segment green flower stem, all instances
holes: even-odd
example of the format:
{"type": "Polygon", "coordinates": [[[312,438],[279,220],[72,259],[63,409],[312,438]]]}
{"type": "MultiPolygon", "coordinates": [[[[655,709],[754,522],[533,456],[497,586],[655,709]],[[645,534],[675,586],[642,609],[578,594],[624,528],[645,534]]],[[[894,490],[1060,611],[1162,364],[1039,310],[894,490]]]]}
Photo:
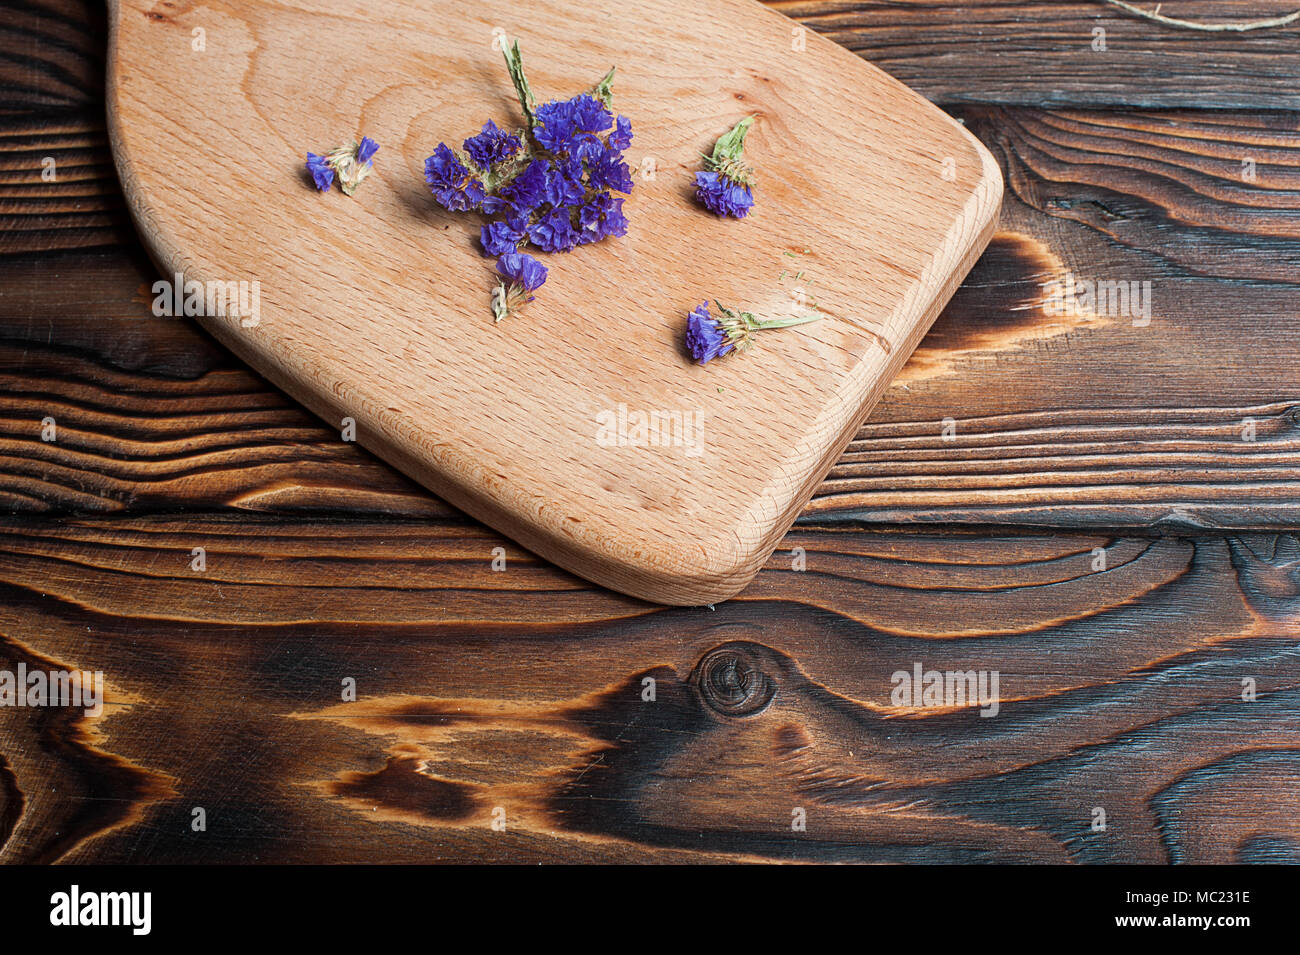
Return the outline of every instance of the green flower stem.
{"type": "Polygon", "coordinates": [[[820,320],[822,316],[818,315],[808,315],[789,319],[782,319],[761,321],[756,319],[747,318],[747,323],[751,329],[756,330],[778,329],[792,327],[820,320]]]}
{"type": "Polygon", "coordinates": [[[536,116],[535,112],[536,102],[524,72],[518,41],[516,40],[511,47],[504,50],[505,61],[516,90],[520,105],[530,131],[536,126],[536,116]]]}

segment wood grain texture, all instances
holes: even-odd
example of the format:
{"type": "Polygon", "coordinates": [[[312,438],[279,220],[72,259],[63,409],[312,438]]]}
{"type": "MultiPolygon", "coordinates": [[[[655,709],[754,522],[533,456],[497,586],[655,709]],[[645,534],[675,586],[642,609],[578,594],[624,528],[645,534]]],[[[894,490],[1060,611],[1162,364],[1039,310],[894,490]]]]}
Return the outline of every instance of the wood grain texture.
{"type": "MultiPolygon", "coordinates": [[[[770,0],[771,6],[861,55],[935,102],[947,105],[996,103],[1005,105],[1300,109],[1300,96],[1292,79],[1300,72],[1299,22],[1278,29],[1236,33],[1205,33],[1159,25],[1096,0],[1048,0],[1041,2],[978,0],[957,5],[937,0],[770,0]]],[[[1297,7],[1288,0],[1166,0],[1136,4],[1172,17],[1206,23],[1257,20],[1293,12],[1297,7]]]]}
{"type": "MultiPolygon", "coordinates": [[[[95,92],[49,67],[60,56],[0,12],[3,131],[0,204],[26,227],[0,256],[0,668],[98,666],[110,684],[104,716],[0,707],[0,861],[877,861],[1300,862],[1300,765],[1295,730],[1300,547],[1289,517],[1297,405],[1293,206],[1294,112],[1158,112],[968,107],[957,112],[997,155],[1009,182],[1002,232],[751,588],[713,610],[656,608],[579,581],[464,517],[331,431],[245,368],[191,322],[153,319],[147,304],[155,271],[137,244],[112,180],[95,92]],[[999,669],[1005,697],[999,717],[981,719],[973,709],[899,711],[889,701],[891,672],[914,665],[999,669]],[[1040,284],[1063,274],[1157,280],[1152,326],[1045,315],[1040,284]],[[32,149],[52,133],[79,157],[85,184],[43,195],[32,149]],[[1244,189],[1232,159],[1262,146],[1258,188],[1244,189]],[[60,441],[40,442],[39,422],[48,412],[60,421],[60,441]],[[1257,418],[1257,444],[1235,441],[1243,417],[1257,418]],[[345,676],[358,679],[358,702],[340,701],[345,676]],[[24,113],[25,98],[74,104],[24,113]],[[926,525],[914,533],[880,531],[884,521],[926,525]],[[191,570],[192,547],[207,548],[207,572],[191,570]],[[793,808],[807,811],[807,831],[790,831],[793,808]],[[196,806],[208,811],[207,832],[191,829],[196,806]],[[939,437],[945,416],[957,420],[955,442],[939,437]],[[494,547],[506,549],[506,571],[490,570],[494,547]],[[1243,678],[1257,680],[1258,699],[1241,700],[1243,678]],[[641,702],[646,677],[656,679],[657,702],[641,702]],[[506,831],[490,828],[495,806],[506,809],[506,831]],[[1093,809],[1106,809],[1108,830],[1092,830],[1093,809]]],[[[21,4],[41,30],[103,38],[99,5],[21,4]]],[[[1061,87],[1025,82],[1020,102],[1058,95],[1061,87]]],[[[1114,100],[1148,93],[1115,71],[1114,100]]]]}
{"type": "Polygon", "coordinates": [[[104,670],[110,697],[102,718],[52,729],[44,712],[0,710],[10,783],[25,809],[0,852],[5,861],[333,861],[693,861],[787,859],[895,862],[1203,862],[1297,860],[1300,733],[1293,716],[1300,696],[1300,545],[1291,534],[1210,538],[1002,537],[798,531],[784,545],[806,549],[806,571],[792,572],[789,552],[778,552],[744,595],[713,610],[656,608],[583,583],[474,525],[181,518],[8,523],[0,538],[0,657],[104,670]],[[892,701],[892,674],[918,664],[938,670],[998,670],[1002,708],[989,719],[972,707],[907,708],[892,701]],[[206,572],[190,570],[191,547],[207,548],[206,572]],[[191,830],[193,807],[207,809],[207,831],[191,830]],[[506,570],[490,569],[494,546],[507,548],[506,570]],[[344,679],[357,680],[358,701],[342,702],[344,679]],[[1254,679],[1258,698],[1242,701],[1243,678],[1254,679]],[[41,732],[64,741],[55,749],[34,744],[41,732]],[[806,831],[791,830],[794,809],[805,810],[806,831]],[[491,828],[494,808],[505,810],[506,831],[491,828]],[[1106,830],[1092,829],[1095,808],[1106,810],[1106,830]]]}
{"type": "MultiPolygon", "coordinates": [[[[933,0],[763,0],[807,30],[823,34],[939,104],[997,103],[1007,105],[1298,109],[1300,97],[1289,79],[1299,71],[1295,24],[1283,30],[1205,35],[1161,26],[1128,15],[1097,0],[978,0],[957,6],[933,0]],[[1106,30],[1107,50],[1093,50],[1096,28],[1106,30]]],[[[103,106],[105,7],[80,0],[25,0],[8,4],[0,30],[0,91],[5,111],[26,112],[103,106]]],[[[1163,0],[1162,13],[1208,22],[1255,19],[1294,11],[1288,0],[1163,0]]]]}
{"type": "Polygon", "coordinates": [[[116,177],[102,120],[89,118],[78,112],[44,114],[37,124],[26,117],[0,116],[0,258],[28,253],[136,244],[116,177]]]}
{"type": "Polygon", "coordinates": [[[164,273],[184,273],[187,281],[260,283],[260,313],[200,317],[216,338],[328,422],[355,421],[357,441],[451,502],[560,565],[616,590],[672,604],[700,604],[732,596],[755,574],[987,243],[998,212],[1002,183],[991,157],[969,133],[915,94],[823,39],[793,50],[786,20],[747,0],[683,7],[665,0],[610,5],[597,17],[585,3],[437,5],[393,1],[348,12],[339,6],[190,8],[126,0],[114,5],[108,95],[110,134],[125,193],[147,248],[164,273]],[[634,169],[649,155],[659,172],[628,199],[629,236],[548,259],[551,278],[526,315],[494,326],[488,305],[492,280],[475,242],[480,222],[443,214],[422,186],[421,164],[437,142],[475,131],[485,115],[511,116],[507,78],[492,43],[501,23],[523,38],[534,88],[572,93],[575,63],[619,64],[618,108],[635,119],[634,169]],[[786,273],[806,284],[825,320],[766,340],[744,359],[695,368],[681,345],[685,316],[702,298],[737,304],[769,319],[804,312],[786,273]],[[757,116],[746,158],[768,172],[758,211],[743,222],[718,220],[690,200],[692,174],[706,145],[745,113],[757,116]],[[385,146],[384,158],[353,203],[305,189],[302,151],[358,126],[385,146]],[[612,444],[600,438],[600,417],[676,415],[676,432],[612,444]],[[208,53],[191,49],[191,30],[204,29],[208,53]]]}
{"type": "Polygon", "coordinates": [[[66,110],[93,110],[102,115],[107,28],[104,5],[87,3],[83,0],[22,0],[6,3],[0,28],[0,112],[14,114],[39,114],[43,116],[66,110]]]}

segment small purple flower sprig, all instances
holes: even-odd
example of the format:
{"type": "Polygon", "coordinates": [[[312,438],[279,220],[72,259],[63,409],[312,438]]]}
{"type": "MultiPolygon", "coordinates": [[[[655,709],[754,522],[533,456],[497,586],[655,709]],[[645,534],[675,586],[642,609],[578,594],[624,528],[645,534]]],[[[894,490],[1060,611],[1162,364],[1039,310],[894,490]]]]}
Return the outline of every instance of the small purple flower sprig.
{"type": "Polygon", "coordinates": [[[822,316],[818,314],[805,315],[788,319],[760,320],[754,314],[725,307],[715,301],[719,314],[717,318],[710,312],[709,303],[705,301],[688,314],[685,339],[687,348],[693,360],[702,366],[716,358],[746,351],[753,345],[755,332],[793,327],[819,320],[822,316]]]}
{"type": "Polygon", "coordinates": [[[496,266],[500,279],[492,298],[494,321],[498,322],[534,298],[533,293],[545,283],[548,273],[547,268],[531,256],[517,252],[507,252],[499,258],[496,266]]]}
{"type": "Polygon", "coordinates": [[[745,137],[755,117],[751,116],[743,119],[718,140],[711,155],[704,157],[706,171],[696,173],[696,194],[699,201],[718,217],[744,218],[753,206],[754,173],[752,168],[743,162],[745,137]]]}
{"type": "Polygon", "coordinates": [[[329,191],[337,175],[339,188],[347,196],[352,196],[359,185],[372,171],[373,157],[379,146],[373,139],[363,136],[360,141],[338,147],[323,155],[307,152],[306,166],[317,189],[322,192],[329,191]]]}
{"type": "Polygon", "coordinates": [[[538,105],[527,81],[517,41],[503,52],[526,124],[514,133],[499,129],[490,118],[478,134],[465,141],[460,152],[441,142],[425,163],[425,178],[437,203],[452,212],[479,211],[492,219],[480,229],[480,242],[485,255],[498,258],[499,281],[491,302],[497,323],[534,298],[533,293],[546,279],[547,269],[523,250],[531,245],[545,253],[561,253],[608,238],[625,236],[629,224],[623,212],[624,197],[634,186],[623,154],[633,139],[630,120],[611,113],[613,69],[589,93],[538,105]]]}

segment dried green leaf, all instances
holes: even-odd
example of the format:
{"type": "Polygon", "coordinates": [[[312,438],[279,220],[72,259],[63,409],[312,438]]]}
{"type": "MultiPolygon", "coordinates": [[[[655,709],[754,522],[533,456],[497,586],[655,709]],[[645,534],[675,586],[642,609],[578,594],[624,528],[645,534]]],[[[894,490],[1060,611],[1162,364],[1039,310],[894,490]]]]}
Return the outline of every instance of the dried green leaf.
{"type": "Polygon", "coordinates": [[[711,158],[711,162],[715,167],[727,162],[736,163],[742,160],[746,135],[754,120],[755,116],[750,116],[741,120],[727,133],[719,139],[715,145],[711,158]]]}
{"type": "Polygon", "coordinates": [[[505,49],[504,54],[508,71],[514,84],[523,114],[530,130],[536,125],[536,117],[535,112],[536,102],[524,72],[518,41],[516,40],[511,47],[505,49]]]}
{"type": "Polygon", "coordinates": [[[613,96],[612,85],[616,70],[616,68],[611,68],[602,80],[593,89],[592,94],[601,100],[604,105],[608,108],[612,108],[613,96]]]}

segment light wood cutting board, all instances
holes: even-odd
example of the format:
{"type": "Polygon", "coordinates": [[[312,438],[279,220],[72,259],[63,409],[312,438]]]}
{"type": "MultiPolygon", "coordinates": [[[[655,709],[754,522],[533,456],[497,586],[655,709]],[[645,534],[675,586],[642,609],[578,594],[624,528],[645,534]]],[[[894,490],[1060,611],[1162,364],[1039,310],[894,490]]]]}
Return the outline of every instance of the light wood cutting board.
{"type": "Polygon", "coordinates": [[[858,57],[750,0],[478,2],[305,0],[275,3],[114,0],[107,109],[118,170],[140,234],[164,277],[259,284],[258,315],[200,317],[210,334],[335,427],[352,418],[357,441],[459,507],[559,565],[614,589],[658,602],[701,605],[742,590],[765,561],[986,244],[997,222],[1001,177],[988,151],[941,111],[858,57]],[[435,205],[423,180],[423,161],[441,140],[456,146],[491,116],[503,127],[522,123],[499,48],[500,36],[518,37],[538,100],[575,95],[617,65],[614,107],[633,121],[636,187],[626,205],[630,235],[543,259],[551,278],[527,310],[496,326],[489,309],[493,262],[478,253],[479,217],[448,214],[435,205]],[[811,299],[825,317],[815,324],[761,334],[754,351],[699,367],[681,345],[686,313],[706,298],[748,309],[762,317],[789,317],[811,299]],[[693,173],[717,137],[746,114],[756,116],[745,154],[757,169],[756,207],[746,220],[718,220],[693,203],[693,173]],[[302,159],[365,134],[380,143],[373,173],[352,199],[310,188],[302,159]],[[676,415],[699,426],[695,434],[675,429],[676,415]],[[627,421],[613,445],[609,422],[627,421]]]}

